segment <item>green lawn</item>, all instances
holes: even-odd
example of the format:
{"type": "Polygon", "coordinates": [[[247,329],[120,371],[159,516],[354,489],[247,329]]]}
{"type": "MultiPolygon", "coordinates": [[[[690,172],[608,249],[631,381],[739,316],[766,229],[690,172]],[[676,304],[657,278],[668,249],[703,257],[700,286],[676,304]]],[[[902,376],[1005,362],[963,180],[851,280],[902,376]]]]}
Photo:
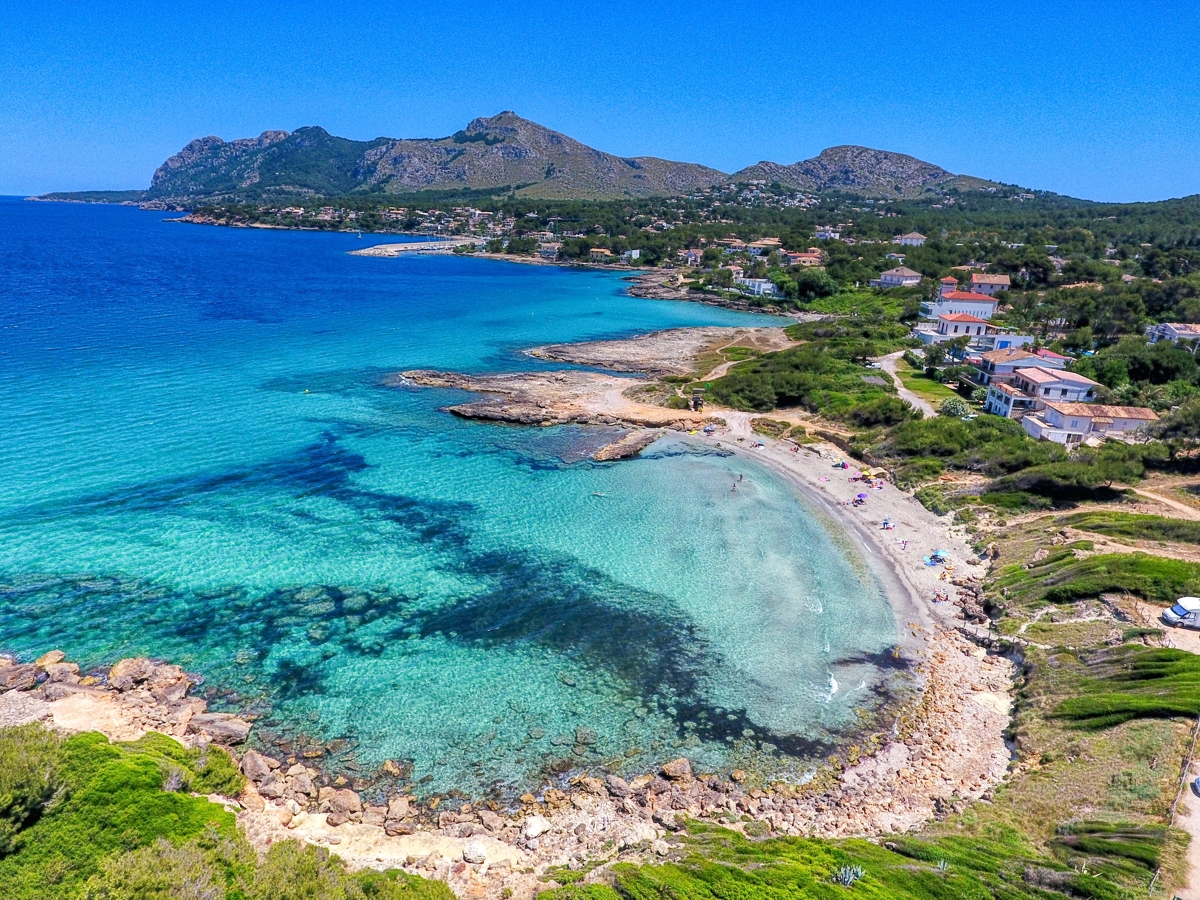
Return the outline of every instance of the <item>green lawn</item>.
{"type": "Polygon", "coordinates": [[[936,407],[941,401],[952,397],[960,398],[959,394],[947,386],[928,377],[922,373],[912,369],[902,360],[898,360],[897,374],[905,387],[936,407]]]}

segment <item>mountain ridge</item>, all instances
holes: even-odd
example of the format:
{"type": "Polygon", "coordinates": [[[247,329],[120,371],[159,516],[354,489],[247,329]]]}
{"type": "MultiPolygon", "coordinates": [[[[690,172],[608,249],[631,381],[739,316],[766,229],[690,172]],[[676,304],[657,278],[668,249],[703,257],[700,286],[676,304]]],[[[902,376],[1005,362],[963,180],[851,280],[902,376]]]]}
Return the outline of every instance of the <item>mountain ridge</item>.
{"type": "MultiPolygon", "coordinates": [[[[555,199],[608,199],[679,195],[724,184],[756,181],[777,182],[793,190],[815,193],[837,191],[907,200],[935,190],[975,189],[996,183],[959,175],[908,155],[850,145],[828,148],[816,157],[791,164],[764,161],[729,175],[707,166],[649,156],[623,157],[602,151],[506,110],[494,116],[474,118],[465,128],[445,138],[377,138],[364,142],[335,136],[318,126],[305,126],[292,131],[268,130],[255,137],[226,141],[214,135],[194,139],[158,166],[140,200],[161,205],[217,204],[358,195],[406,194],[430,190],[513,190],[522,195],[555,199]]],[[[46,199],[65,199],[99,192],[42,195],[46,199]]]]}

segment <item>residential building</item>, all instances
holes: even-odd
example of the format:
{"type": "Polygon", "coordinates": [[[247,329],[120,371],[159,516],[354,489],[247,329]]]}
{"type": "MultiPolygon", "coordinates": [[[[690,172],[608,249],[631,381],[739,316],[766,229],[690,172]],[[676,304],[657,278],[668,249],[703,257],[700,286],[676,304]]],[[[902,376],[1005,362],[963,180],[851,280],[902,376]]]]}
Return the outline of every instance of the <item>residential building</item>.
{"type": "Polygon", "coordinates": [[[923,246],[927,239],[926,236],[914,231],[903,235],[898,236],[893,239],[893,243],[906,246],[923,246]]]}
{"type": "Polygon", "coordinates": [[[773,297],[777,295],[777,291],[776,287],[770,280],[762,278],[746,278],[735,278],[735,284],[745,292],[755,296],[764,296],[773,297]]]}
{"type": "Polygon", "coordinates": [[[870,286],[886,289],[915,286],[920,283],[923,276],[917,271],[901,266],[883,272],[878,279],[870,281],[870,286]]]}
{"type": "Polygon", "coordinates": [[[1036,336],[1017,334],[1013,332],[997,329],[992,333],[987,333],[973,340],[969,346],[974,350],[985,351],[1020,348],[1033,344],[1037,340],[1036,336]]]}
{"type": "Polygon", "coordinates": [[[744,270],[742,267],[735,264],[729,264],[720,267],[729,271],[730,271],[735,281],[743,277],[744,275],[744,270]]]}
{"type": "Polygon", "coordinates": [[[975,382],[981,386],[987,386],[995,382],[1006,383],[1011,382],[1016,371],[1023,368],[1040,367],[1049,369],[1060,370],[1066,366],[1064,362],[1051,359],[1046,359],[1034,353],[1018,348],[1010,348],[983,352],[966,360],[975,370],[975,382]]]}
{"type": "Polygon", "coordinates": [[[902,264],[906,258],[905,253],[891,252],[887,254],[885,258],[890,260],[894,260],[902,264]]]}
{"type": "Polygon", "coordinates": [[[1076,373],[1036,366],[1017,368],[1007,383],[992,382],[984,408],[987,412],[1011,418],[1019,418],[1026,413],[1039,410],[1048,402],[1090,403],[1095,399],[1098,383],[1076,373]]]}
{"type": "Polygon", "coordinates": [[[562,244],[558,242],[551,242],[539,244],[537,251],[538,256],[547,259],[556,259],[561,249],[562,244]]]}
{"type": "Polygon", "coordinates": [[[1026,432],[1036,439],[1048,440],[1063,444],[1074,444],[1089,438],[1126,437],[1147,429],[1159,417],[1149,408],[1125,407],[1079,403],[1049,402],[1036,413],[1026,414],[1021,421],[1026,432]]]}
{"type": "Polygon", "coordinates": [[[1009,275],[1000,275],[977,273],[972,273],[969,288],[973,292],[984,294],[991,296],[1001,291],[1008,291],[1011,286],[1011,280],[1009,275]]]}
{"type": "Polygon", "coordinates": [[[768,237],[748,243],[746,247],[753,256],[768,255],[771,251],[779,249],[781,245],[781,239],[773,237],[768,237]]]}
{"type": "Polygon", "coordinates": [[[942,314],[957,313],[972,315],[984,319],[992,319],[999,302],[986,295],[961,291],[948,291],[939,295],[935,301],[924,301],[921,306],[921,315],[926,318],[935,319],[942,314]]]}
{"type": "Polygon", "coordinates": [[[1153,344],[1163,340],[1174,342],[1194,342],[1200,340],[1200,325],[1184,323],[1160,323],[1149,328],[1146,333],[1149,339],[1149,343],[1153,344]]]}
{"type": "Polygon", "coordinates": [[[944,296],[950,293],[960,291],[959,283],[956,278],[949,276],[940,279],[939,292],[939,296],[944,296]]]}
{"type": "Polygon", "coordinates": [[[975,339],[987,334],[989,330],[996,330],[987,321],[967,314],[951,313],[940,315],[935,326],[917,328],[914,333],[923,343],[930,344],[953,340],[965,336],[975,339]]]}
{"type": "Polygon", "coordinates": [[[703,254],[703,249],[694,248],[694,249],[679,250],[676,255],[689,266],[697,266],[701,265],[703,254]]]}
{"type": "Polygon", "coordinates": [[[816,240],[836,240],[840,239],[841,234],[840,230],[827,226],[819,226],[815,233],[816,240]]]}
{"type": "Polygon", "coordinates": [[[805,251],[801,252],[797,251],[785,251],[782,255],[787,265],[798,265],[806,267],[818,266],[822,265],[824,261],[824,257],[822,251],[818,248],[812,247],[805,251]]]}
{"type": "Polygon", "coordinates": [[[611,251],[606,248],[591,248],[589,252],[589,259],[593,261],[608,262],[614,255],[611,251]]]}
{"type": "Polygon", "coordinates": [[[640,249],[631,249],[624,251],[621,255],[621,259],[625,262],[630,262],[635,261],[640,258],[640,249]]]}

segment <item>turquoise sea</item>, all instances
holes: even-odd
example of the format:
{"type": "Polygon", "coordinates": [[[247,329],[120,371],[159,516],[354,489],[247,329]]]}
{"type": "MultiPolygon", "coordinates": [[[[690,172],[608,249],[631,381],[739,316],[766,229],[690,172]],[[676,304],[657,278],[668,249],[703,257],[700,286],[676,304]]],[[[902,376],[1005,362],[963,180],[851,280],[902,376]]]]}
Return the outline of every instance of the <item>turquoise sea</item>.
{"type": "Polygon", "coordinates": [[[259,716],[254,738],[299,751],[327,748],[327,765],[362,779],[393,758],[417,793],[511,796],[590,765],[635,772],[684,753],[708,769],[745,765],[794,776],[885,694],[897,629],[881,590],[836,528],[768,471],[677,438],[665,439],[636,461],[594,465],[585,456],[611,433],[585,428],[530,429],[462,422],[438,410],[463,394],[385,386],[385,376],[413,366],[479,372],[540,366],[519,351],[540,343],[630,335],[675,326],[755,324],[761,318],[697,305],[630,298],[617,275],[439,256],[371,260],[345,253],[384,238],[165,224],[162,214],[120,207],[32,203],[0,198],[0,647],[29,657],[56,646],[89,666],[140,653],[165,658],[201,675],[214,705],[259,716]]]}

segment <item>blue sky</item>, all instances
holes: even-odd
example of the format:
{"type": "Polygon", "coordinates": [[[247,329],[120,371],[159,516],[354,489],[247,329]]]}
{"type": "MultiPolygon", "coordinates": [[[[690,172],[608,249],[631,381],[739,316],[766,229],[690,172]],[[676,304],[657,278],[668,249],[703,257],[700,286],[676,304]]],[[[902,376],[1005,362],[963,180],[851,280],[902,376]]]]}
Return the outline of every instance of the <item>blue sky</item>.
{"type": "Polygon", "coordinates": [[[215,134],[227,139],[314,124],[351,138],[445,136],[475,117],[509,109],[606,151],[696,161],[730,172],[765,158],[788,164],[836,144],[860,144],[908,153],[958,172],[1099,200],[1151,200],[1200,192],[1200,5],[1194,2],[876,2],[573,3],[391,2],[134,4],[0,1],[0,195],[76,189],[145,187],[156,165],[194,137],[215,134]]]}

